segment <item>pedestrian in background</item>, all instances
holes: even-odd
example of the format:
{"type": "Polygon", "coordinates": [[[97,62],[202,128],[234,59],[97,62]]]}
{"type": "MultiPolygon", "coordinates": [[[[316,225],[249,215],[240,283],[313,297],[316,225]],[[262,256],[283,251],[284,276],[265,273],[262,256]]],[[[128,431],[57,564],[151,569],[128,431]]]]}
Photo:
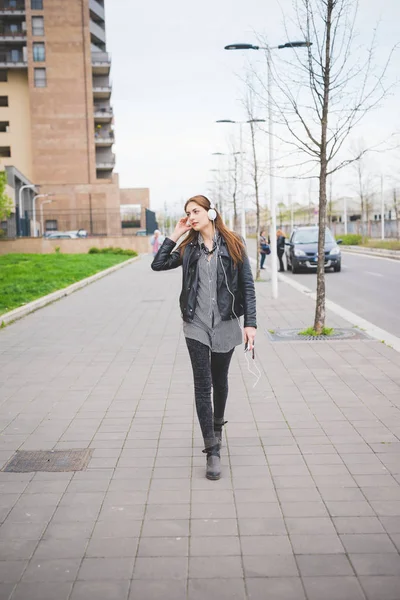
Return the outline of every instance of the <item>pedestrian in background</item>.
{"type": "Polygon", "coordinates": [[[259,241],[260,263],[260,269],[265,269],[264,265],[266,257],[266,256],[270,254],[270,243],[269,238],[267,242],[266,233],[263,229],[260,233],[259,241]]]}
{"type": "Polygon", "coordinates": [[[183,322],[183,332],[185,337],[193,372],[196,409],[205,447],[203,451],[207,456],[206,477],[213,480],[220,479],[220,450],[225,409],[228,395],[228,372],[234,348],[244,340],[246,350],[254,351],[254,340],[256,332],[256,302],[254,280],[243,240],[238,235],[227,228],[212,202],[204,196],[198,195],[188,200],[184,207],[186,216],[180,219],[172,235],[166,238],[151,266],[154,271],[170,270],[182,266],[183,272],[182,290],[180,296],[180,306],[183,322]],[[189,233],[176,250],[175,245],[185,233],[189,233]],[[239,318],[244,315],[243,334],[239,318]],[[213,401],[210,395],[213,387],[213,401]]]}
{"type": "Polygon", "coordinates": [[[279,261],[279,269],[280,273],[285,271],[283,260],[283,256],[285,252],[285,236],[283,232],[279,229],[276,233],[277,237],[277,253],[279,261]]]}
{"type": "Polygon", "coordinates": [[[150,241],[151,244],[153,248],[152,251],[154,257],[156,255],[164,240],[164,235],[163,237],[160,231],[161,230],[156,229],[150,241]]]}

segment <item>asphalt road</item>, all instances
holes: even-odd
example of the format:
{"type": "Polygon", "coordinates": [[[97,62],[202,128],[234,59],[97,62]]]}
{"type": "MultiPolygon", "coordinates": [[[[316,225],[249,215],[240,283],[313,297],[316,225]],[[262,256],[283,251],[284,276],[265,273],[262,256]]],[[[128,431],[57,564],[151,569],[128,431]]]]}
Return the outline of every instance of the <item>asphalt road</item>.
{"type": "MultiPolygon", "coordinates": [[[[400,261],[353,254],[342,252],[342,269],[341,273],[335,273],[330,270],[326,271],[326,282],[327,298],[340,306],[349,310],[379,327],[400,338],[400,261]]],[[[316,272],[304,272],[294,275],[286,270],[285,275],[314,291],[316,290],[316,272]]],[[[256,247],[256,241],[250,238],[247,242],[250,256],[255,257],[256,247]]],[[[267,256],[267,266],[271,265],[270,260],[267,256]]]]}
{"type": "MultiPolygon", "coordinates": [[[[330,270],[326,271],[326,282],[327,298],[334,302],[393,334],[400,337],[400,261],[378,258],[362,255],[356,255],[342,252],[342,269],[341,273],[335,273],[330,270]]],[[[316,272],[292,275],[291,271],[284,274],[315,291],[316,287],[316,272]]]]}

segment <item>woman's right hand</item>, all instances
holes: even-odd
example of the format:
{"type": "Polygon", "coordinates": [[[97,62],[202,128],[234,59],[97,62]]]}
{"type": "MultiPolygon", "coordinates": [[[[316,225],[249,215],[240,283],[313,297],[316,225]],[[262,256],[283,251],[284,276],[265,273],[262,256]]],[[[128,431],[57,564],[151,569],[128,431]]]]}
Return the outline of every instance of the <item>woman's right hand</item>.
{"type": "Polygon", "coordinates": [[[180,237],[191,229],[191,225],[187,225],[188,219],[187,217],[182,217],[178,222],[172,235],[171,234],[171,239],[176,242],[180,237]]]}

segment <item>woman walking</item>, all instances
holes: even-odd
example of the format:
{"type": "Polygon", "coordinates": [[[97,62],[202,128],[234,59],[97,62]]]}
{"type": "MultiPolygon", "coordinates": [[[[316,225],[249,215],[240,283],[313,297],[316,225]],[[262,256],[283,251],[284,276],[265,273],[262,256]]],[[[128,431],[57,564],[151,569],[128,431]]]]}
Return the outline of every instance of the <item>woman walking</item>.
{"type": "Polygon", "coordinates": [[[279,229],[276,233],[277,237],[277,254],[279,261],[279,269],[280,273],[285,271],[283,260],[283,256],[285,252],[285,236],[283,232],[279,229]]]}
{"type": "Polygon", "coordinates": [[[264,270],[265,269],[264,265],[265,261],[267,255],[270,254],[270,250],[269,239],[267,242],[266,234],[265,230],[264,230],[260,232],[259,244],[260,258],[260,269],[264,270]]]}
{"type": "Polygon", "coordinates": [[[180,219],[172,235],[166,238],[152,263],[152,270],[160,271],[183,266],[183,279],[180,304],[183,321],[183,331],[185,336],[193,371],[196,409],[204,441],[204,452],[207,456],[206,477],[210,479],[219,479],[221,473],[220,450],[228,390],[228,372],[234,348],[244,340],[247,350],[253,350],[256,331],[256,306],[254,282],[249,262],[242,239],[226,227],[214,206],[205,196],[198,195],[189,199],[184,206],[186,216],[180,219]],[[187,232],[190,232],[175,251],[177,241],[187,232]],[[239,318],[244,315],[243,338],[239,318]],[[213,388],[213,403],[211,399],[211,388],[213,388]]]}

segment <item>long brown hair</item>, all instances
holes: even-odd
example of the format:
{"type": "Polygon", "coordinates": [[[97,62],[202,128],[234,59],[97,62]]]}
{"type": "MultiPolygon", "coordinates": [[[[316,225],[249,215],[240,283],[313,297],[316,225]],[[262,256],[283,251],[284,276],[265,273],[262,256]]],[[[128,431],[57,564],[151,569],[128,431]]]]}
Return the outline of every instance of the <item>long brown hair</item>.
{"type": "MultiPolygon", "coordinates": [[[[219,213],[217,211],[217,216],[214,222],[216,228],[225,241],[230,255],[236,268],[238,262],[243,262],[243,258],[245,251],[245,247],[243,241],[236,233],[229,230],[224,223],[219,213]]],[[[206,197],[201,195],[197,195],[186,201],[184,208],[185,212],[189,203],[193,202],[205,209],[207,211],[211,208],[211,201],[206,197]]],[[[180,251],[182,256],[187,245],[191,242],[197,240],[198,233],[192,228],[185,239],[180,245],[180,251]]]]}

